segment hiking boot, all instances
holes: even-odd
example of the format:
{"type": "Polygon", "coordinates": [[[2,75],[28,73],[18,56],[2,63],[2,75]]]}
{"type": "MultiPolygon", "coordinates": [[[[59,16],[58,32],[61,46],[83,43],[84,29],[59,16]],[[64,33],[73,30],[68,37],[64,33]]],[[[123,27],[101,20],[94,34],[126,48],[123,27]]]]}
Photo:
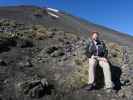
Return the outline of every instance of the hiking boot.
{"type": "Polygon", "coordinates": [[[94,83],[92,84],[85,84],[82,88],[88,91],[94,90],[95,88],[95,84],[94,83]]]}

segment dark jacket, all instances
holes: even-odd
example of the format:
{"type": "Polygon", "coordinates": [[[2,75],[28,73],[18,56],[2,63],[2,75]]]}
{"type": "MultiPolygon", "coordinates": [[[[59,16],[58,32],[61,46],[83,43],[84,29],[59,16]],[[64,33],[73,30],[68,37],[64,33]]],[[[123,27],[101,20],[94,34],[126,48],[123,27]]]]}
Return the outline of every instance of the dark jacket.
{"type": "Polygon", "coordinates": [[[95,46],[95,43],[91,40],[90,39],[89,43],[86,48],[86,54],[90,59],[92,55],[102,57],[107,57],[108,53],[108,51],[105,45],[104,41],[98,40],[97,39],[97,43],[95,46]],[[99,49],[96,49],[97,48],[99,49]]]}

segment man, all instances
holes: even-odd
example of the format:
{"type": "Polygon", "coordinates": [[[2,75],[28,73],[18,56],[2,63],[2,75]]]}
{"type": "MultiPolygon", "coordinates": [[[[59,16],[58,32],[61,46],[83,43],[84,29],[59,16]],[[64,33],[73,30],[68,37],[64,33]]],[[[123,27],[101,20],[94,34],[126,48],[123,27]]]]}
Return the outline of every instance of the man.
{"type": "Polygon", "coordinates": [[[111,80],[111,74],[110,67],[109,63],[107,59],[108,51],[106,47],[104,42],[99,39],[99,32],[92,32],[91,35],[91,39],[88,46],[87,47],[87,52],[89,59],[89,66],[88,75],[89,73],[88,79],[88,83],[86,87],[87,90],[91,90],[95,88],[95,68],[97,64],[101,65],[99,66],[102,67],[104,76],[105,88],[105,89],[110,90],[114,89],[113,88],[113,82],[111,80]]]}

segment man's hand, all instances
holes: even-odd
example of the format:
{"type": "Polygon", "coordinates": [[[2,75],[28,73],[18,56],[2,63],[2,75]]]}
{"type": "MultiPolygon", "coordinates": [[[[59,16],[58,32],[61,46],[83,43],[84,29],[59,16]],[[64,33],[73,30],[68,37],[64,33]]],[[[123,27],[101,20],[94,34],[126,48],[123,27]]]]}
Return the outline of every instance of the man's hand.
{"type": "Polygon", "coordinates": [[[101,60],[105,62],[109,62],[108,61],[106,58],[102,57],[97,59],[100,60],[101,60]]]}
{"type": "Polygon", "coordinates": [[[99,57],[97,56],[92,55],[91,58],[96,59],[99,57]]]}
{"type": "Polygon", "coordinates": [[[101,61],[103,61],[108,62],[107,58],[101,57],[96,56],[92,55],[91,58],[101,61]]]}

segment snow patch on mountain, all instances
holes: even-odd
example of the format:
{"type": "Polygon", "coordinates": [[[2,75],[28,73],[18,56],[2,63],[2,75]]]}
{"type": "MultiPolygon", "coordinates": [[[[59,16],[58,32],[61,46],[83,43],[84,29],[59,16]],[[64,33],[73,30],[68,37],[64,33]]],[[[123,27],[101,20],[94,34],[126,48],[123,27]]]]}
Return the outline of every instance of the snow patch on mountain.
{"type": "Polygon", "coordinates": [[[47,8],[47,10],[58,13],[59,11],[59,10],[52,8],[47,8]]]}
{"type": "Polygon", "coordinates": [[[56,14],[59,13],[59,10],[52,8],[47,8],[47,11],[50,16],[54,18],[59,18],[59,15],[56,14]]]}

